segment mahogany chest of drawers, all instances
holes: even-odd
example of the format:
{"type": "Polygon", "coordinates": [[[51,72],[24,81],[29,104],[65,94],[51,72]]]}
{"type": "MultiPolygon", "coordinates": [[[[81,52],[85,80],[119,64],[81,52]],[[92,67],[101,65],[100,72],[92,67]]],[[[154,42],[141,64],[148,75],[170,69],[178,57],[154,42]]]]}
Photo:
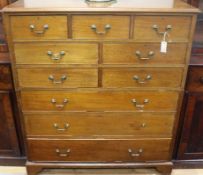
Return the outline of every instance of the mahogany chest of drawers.
{"type": "Polygon", "coordinates": [[[171,160],[174,140],[182,97],[182,93],[185,82],[188,60],[190,53],[196,15],[198,11],[182,2],[177,1],[173,7],[165,9],[150,9],[136,8],[127,1],[128,7],[117,6],[101,7],[91,7],[82,0],[65,8],[50,8],[28,7],[20,1],[4,9],[4,20],[11,53],[13,72],[15,79],[15,87],[18,94],[18,100],[24,122],[24,127],[27,139],[27,153],[28,157],[27,168],[29,174],[35,174],[47,168],[138,168],[142,167],[155,168],[164,174],[170,173],[172,165],[171,160]],[[163,48],[165,43],[169,44],[167,48],[163,48]],[[162,42],[162,51],[159,50],[162,42]]]}

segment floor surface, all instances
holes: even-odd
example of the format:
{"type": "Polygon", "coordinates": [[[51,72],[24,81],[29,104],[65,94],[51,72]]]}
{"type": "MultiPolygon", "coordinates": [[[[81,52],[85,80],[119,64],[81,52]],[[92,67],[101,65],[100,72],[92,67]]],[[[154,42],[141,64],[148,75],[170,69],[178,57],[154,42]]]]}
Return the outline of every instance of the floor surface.
{"type": "MultiPolygon", "coordinates": [[[[0,167],[0,175],[26,175],[26,172],[25,167],[0,167]]],[[[203,175],[203,169],[176,169],[175,171],[174,169],[172,175],[203,175]]],[[[79,171],[75,172],[75,171],[69,174],[68,172],[68,175],[78,175],[80,174],[87,175],[87,173],[82,173],[82,171],[79,171]]],[[[123,174],[123,172],[117,174],[122,175],[130,175],[135,174],[133,173],[123,174]]],[[[98,175],[100,174],[90,173],[88,174],[91,175],[98,175]]],[[[147,174],[150,175],[157,175],[154,173],[149,173],[151,174],[147,174]]],[[[50,173],[44,173],[47,175],[50,173]]],[[[136,174],[140,174],[141,173],[134,173],[136,174]]],[[[105,174],[108,175],[113,175],[111,174],[105,174]]],[[[61,173],[59,174],[63,174],[65,173],[61,173]]],[[[59,175],[58,172],[57,175],[59,175]]],[[[103,172],[102,175],[104,174],[103,172]]],[[[54,174],[56,174],[55,172],[54,174]]],[[[67,174],[66,172],[65,174],[67,174]]],[[[115,174],[114,172],[113,174],[115,174]]]]}

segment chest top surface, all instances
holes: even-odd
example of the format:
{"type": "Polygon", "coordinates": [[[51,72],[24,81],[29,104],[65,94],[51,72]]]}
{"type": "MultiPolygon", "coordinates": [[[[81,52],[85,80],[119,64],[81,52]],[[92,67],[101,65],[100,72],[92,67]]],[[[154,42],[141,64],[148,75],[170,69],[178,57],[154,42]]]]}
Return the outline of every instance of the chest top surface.
{"type": "Polygon", "coordinates": [[[3,9],[4,12],[37,12],[35,11],[44,12],[113,12],[168,12],[174,12],[191,13],[195,13],[199,12],[199,10],[186,3],[181,0],[174,0],[176,1],[170,0],[118,0],[114,0],[110,2],[101,3],[93,3],[88,2],[85,0],[46,0],[40,1],[42,0],[20,0],[8,6],[3,9]]]}

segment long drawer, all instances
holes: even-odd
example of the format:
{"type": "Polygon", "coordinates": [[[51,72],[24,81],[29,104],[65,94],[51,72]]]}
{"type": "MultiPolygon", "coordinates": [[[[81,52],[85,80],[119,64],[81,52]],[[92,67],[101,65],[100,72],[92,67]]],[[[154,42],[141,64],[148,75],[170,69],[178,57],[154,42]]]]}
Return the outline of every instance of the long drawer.
{"type": "Polygon", "coordinates": [[[185,64],[186,60],[187,48],[187,44],[185,43],[169,43],[167,53],[161,53],[160,50],[160,43],[109,43],[105,42],[103,46],[103,63],[106,64],[121,64],[150,65],[154,64],[158,65],[165,64],[185,64]]]}
{"type": "Polygon", "coordinates": [[[150,139],[146,140],[142,139],[138,140],[81,140],[56,140],[58,139],[51,140],[43,139],[39,140],[35,139],[28,139],[28,161],[46,161],[53,162],[51,161],[72,162],[114,162],[118,161],[123,162],[137,162],[163,160],[170,160],[170,149],[171,139],[150,139]]]}
{"type": "Polygon", "coordinates": [[[49,42],[50,43],[18,43],[14,45],[15,50],[15,55],[16,63],[19,64],[50,64],[54,65],[63,64],[94,64],[98,63],[98,45],[94,43],[69,43],[71,42],[61,43],[57,42],[53,43],[49,42]]]}
{"type": "Polygon", "coordinates": [[[47,136],[63,136],[80,137],[103,136],[125,136],[125,135],[144,138],[149,137],[171,137],[175,115],[174,113],[130,113],[122,112],[118,113],[112,112],[100,113],[96,112],[92,113],[84,113],[80,112],[74,113],[70,112],[65,114],[24,114],[25,120],[25,124],[27,136],[41,136],[39,137],[47,136]]]}
{"type": "Polygon", "coordinates": [[[157,87],[161,88],[162,87],[173,88],[181,87],[183,74],[184,70],[183,68],[106,68],[102,69],[102,74],[103,78],[102,79],[102,83],[103,87],[154,87],[158,88],[157,87]]]}
{"type": "Polygon", "coordinates": [[[28,68],[19,68],[21,69],[17,69],[19,82],[19,86],[22,87],[27,87],[54,88],[66,88],[85,87],[97,87],[98,85],[98,70],[95,68],[82,68],[84,69],[78,68],[28,68]]]}
{"type": "Polygon", "coordinates": [[[179,94],[179,92],[173,91],[143,91],[125,90],[127,91],[96,90],[92,91],[88,90],[80,91],[81,90],[75,91],[22,91],[21,94],[22,107],[23,111],[84,111],[138,111],[142,110],[147,111],[176,111],[179,94]]]}
{"type": "Polygon", "coordinates": [[[63,15],[61,16],[12,16],[11,19],[11,26],[12,38],[15,40],[21,39],[28,40],[38,40],[57,39],[67,39],[68,35],[68,25],[67,16],[63,15]]]}

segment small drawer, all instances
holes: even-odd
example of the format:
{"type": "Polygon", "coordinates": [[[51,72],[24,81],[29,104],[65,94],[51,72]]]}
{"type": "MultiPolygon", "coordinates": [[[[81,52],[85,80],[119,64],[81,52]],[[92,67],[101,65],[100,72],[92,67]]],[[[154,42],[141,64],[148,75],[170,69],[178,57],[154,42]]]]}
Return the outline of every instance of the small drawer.
{"type": "Polygon", "coordinates": [[[83,43],[29,43],[23,44],[17,43],[14,47],[16,63],[19,64],[94,64],[98,63],[98,46],[97,44],[83,43]]]}
{"type": "Polygon", "coordinates": [[[20,87],[25,88],[29,87],[34,88],[68,88],[87,87],[97,87],[98,85],[98,70],[95,68],[85,68],[81,69],[75,68],[27,68],[19,68],[21,69],[17,69],[19,82],[20,87]]]}
{"type": "Polygon", "coordinates": [[[13,40],[37,40],[56,39],[67,39],[68,31],[67,25],[68,26],[67,16],[12,16],[11,19],[11,28],[12,36],[13,40]]]}
{"type": "Polygon", "coordinates": [[[162,160],[165,161],[170,159],[170,151],[171,139],[151,139],[143,140],[145,139],[131,140],[120,139],[118,140],[62,140],[52,139],[54,140],[43,139],[39,140],[35,139],[28,139],[28,161],[45,161],[78,162],[119,162],[117,161],[124,162],[138,162],[162,160]]]}
{"type": "Polygon", "coordinates": [[[103,63],[106,64],[161,64],[185,64],[186,60],[187,46],[188,45],[183,43],[175,44],[169,43],[168,45],[168,49],[167,53],[161,53],[160,50],[160,43],[156,44],[152,43],[136,44],[138,43],[118,43],[114,44],[110,43],[104,43],[103,50],[103,63]]]}
{"type": "Polygon", "coordinates": [[[182,80],[184,69],[182,68],[103,68],[102,71],[102,83],[103,87],[115,87],[113,88],[120,87],[153,87],[158,88],[156,87],[163,88],[161,87],[168,88],[180,88],[182,84],[182,80]]]}
{"type": "Polygon", "coordinates": [[[12,80],[11,75],[12,77],[11,73],[10,68],[8,65],[0,65],[0,90],[7,90],[12,89],[12,80]]]}
{"type": "Polygon", "coordinates": [[[189,68],[188,79],[187,86],[187,90],[192,91],[199,91],[203,92],[203,67],[194,66],[190,66],[189,68]]]}
{"type": "Polygon", "coordinates": [[[22,91],[21,94],[22,107],[23,111],[176,111],[179,94],[179,92],[173,91],[145,91],[125,90],[121,91],[101,90],[77,90],[75,91],[22,91]]]}
{"type": "Polygon", "coordinates": [[[162,41],[164,37],[164,33],[167,32],[166,39],[166,40],[170,42],[181,41],[185,42],[189,41],[192,20],[191,17],[185,16],[136,16],[134,19],[134,39],[138,41],[162,41]]]}
{"type": "Polygon", "coordinates": [[[73,39],[127,39],[129,38],[129,34],[130,20],[129,16],[120,16],[100,15],[96,16],[88,15],[74,15],[73,18],[72,27],[73,39]]]}
{"type": "Polygon", "coordinates": [[[99,136],[106,137],[120,137],[121,135],[125,136],[142,138],[161,137],[163,138],[168,137],[172,137],[172,133],[175,114],[173,113],[133,113],[123,112],[117,113],[113,112],[99,113],[98,112],[92,113],[87,113],[79,112],[75,113],[69,112],[71,113],[61,114],[25,114],[25,122],[26,132],[28,137],[34,137],[38,136],[41,137],[45,136],[46,137],[50,136],[54,137],[58,137],[62,136],[67,137],[93,137],[99,136]]]}

